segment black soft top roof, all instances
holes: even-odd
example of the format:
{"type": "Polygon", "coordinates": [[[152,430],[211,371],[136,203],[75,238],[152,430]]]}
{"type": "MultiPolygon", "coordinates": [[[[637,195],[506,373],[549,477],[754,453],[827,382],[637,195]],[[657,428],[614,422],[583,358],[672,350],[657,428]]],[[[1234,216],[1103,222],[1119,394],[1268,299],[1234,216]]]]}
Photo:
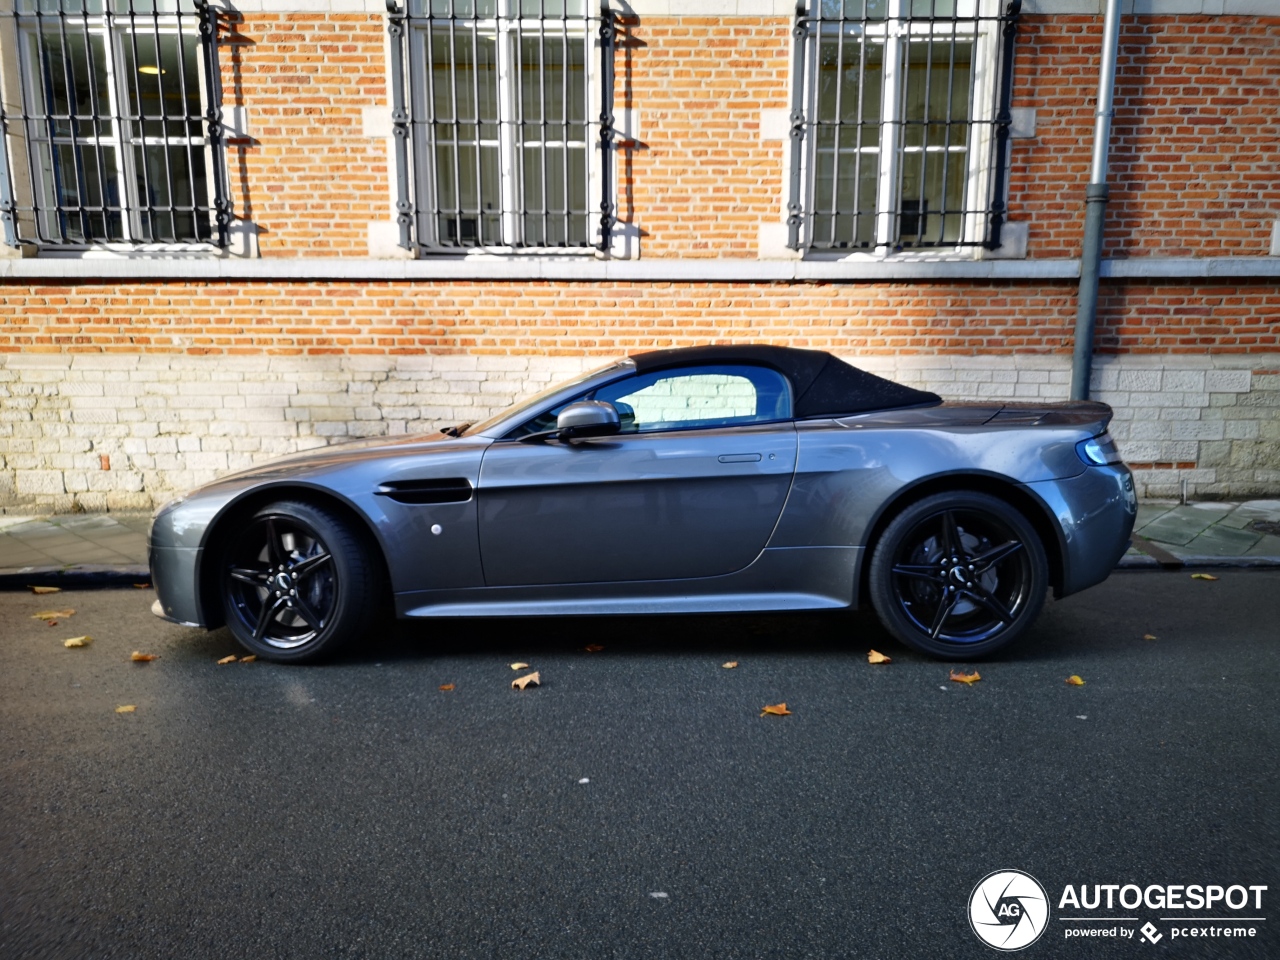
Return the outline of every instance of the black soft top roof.
{"type": "Polygon", "coordinates": [[[695,364],[758,364],[777,370],[790,380],[794,398],[794,416],[798,418],[844,415],[881,410],[942,403],[938,395],[904,386],[854,367],[825,352],[767,345],[708,345],[696,347],[661,350],[631,356],[639,373],[695,364]]]}

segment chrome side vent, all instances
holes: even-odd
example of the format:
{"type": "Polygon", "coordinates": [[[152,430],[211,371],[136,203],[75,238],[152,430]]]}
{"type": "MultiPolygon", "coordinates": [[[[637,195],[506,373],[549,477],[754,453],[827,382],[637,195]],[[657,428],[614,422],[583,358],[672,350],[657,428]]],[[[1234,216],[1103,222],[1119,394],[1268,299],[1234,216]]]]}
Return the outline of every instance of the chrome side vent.
{"type": "Polygon", "coordinates": [[[375,492],[377,495],[389,497],[397,502],[412,505],[419,505],[468,501],[472,498],[473,489],[472,484],[465,478],[388,481],[379,485],[375,492]]]}

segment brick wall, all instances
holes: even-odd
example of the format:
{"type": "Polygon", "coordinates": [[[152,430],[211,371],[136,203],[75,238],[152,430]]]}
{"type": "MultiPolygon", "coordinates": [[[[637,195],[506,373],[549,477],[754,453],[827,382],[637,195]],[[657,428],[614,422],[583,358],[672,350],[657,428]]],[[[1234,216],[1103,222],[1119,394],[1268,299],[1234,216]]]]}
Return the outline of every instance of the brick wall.
{"type": "Polygon", "coordinates": [[[367,256],[369,221],[389,218],[390,176],[385,145],[363,135],[363,107],[386,103],[385,19],[361,14],[231,14],[219,41],[225,107],[245,107],[249,121],[249,138],[232,141],[226,150],[236,216],[256,224],[260,254],[265,257],[332,256],[367,256]]]}
{"type": "MultiPolygon", "coordinates": [[[[0,355],[0,511],[144,509],[231,470],[342,438],[406,434],[484,418],[515,401],[595,364],[599,358],[531,355],[218,357],[130,353],[0,355]]],[[[1246,496],[1273,493],[1280,485],[1280,352],[1271,355],[1099,357],[1094,379],[1096,395],[1116,408],[1112,431],[1134,470],[1141,496],[1176,496],[1185,478],[1194,497],[1246,496]]],[[[848,358],[874,371],[953,399],[1060,400],[1067,396],[1070,360],[1060,356],[886,356],[848,358]]]]}

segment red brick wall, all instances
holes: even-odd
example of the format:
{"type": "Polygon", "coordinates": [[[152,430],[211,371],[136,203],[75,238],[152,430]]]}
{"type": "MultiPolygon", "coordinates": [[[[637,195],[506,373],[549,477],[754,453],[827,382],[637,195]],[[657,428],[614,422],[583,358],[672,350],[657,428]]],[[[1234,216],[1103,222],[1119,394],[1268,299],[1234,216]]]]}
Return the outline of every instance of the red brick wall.
{"type": "MultiPolygon", "coordinates": [[[[1280,17],[1123,17],[1116,87],[1105,256],[1261,256],[1268,252],[1272,227],[1280,212],[1280,17]]],[[[1014,104],[1037,109],[1036,138],[1014,141],[1010,194],[1010,218],[1031,221],[1029,253],[1035,257],[1079,256],[1085,185],[1088,180],[1102,23],[1097,17],[1024,17],[1020,22],[1014,104]]]]}
{"type": "Polygon", "coordinates": [[[643,257],[756,257],[758,224],[779,221],[784,200],[784,153],[788,144],[760,141],[760,110],[790,108],[791,22],[788,18],[648,18],[625,21],[616,58],[618,105],[637,109],[641,124],[640,144],[619,154],[621,218],[639,225],[643,257]]]}
{"type": "MultiPolygon", "coordinates": [[[[1075,307],[1075,283],[767,284],[477,282],[405,283],[202,283],[11,285],[0,288],[17,311],[0,330],[0,351],[269,354],[470,352],[524,354],[616,354],[634,349],[747,339],[867,354],[911,352],[985,355],[1069,351],[1075,307]]],[[[1280,349],[1280,294],[1274,286],[1215,282],[1116,285],[1104,286],[1097,342],[1104,351],[1149,353],[1241,352],[1280,349]]]]}
{"type": "Polygon", "coordinates": [[[232,142],[227,151],[235,213],[257,225],[260,250],[263,257],[334,256],[367,256],[369,220],[391,220],[388,164],[384,141],[363,137],[362,107],[386,101],[385,19],[361,14],[234,14],[220,37],[224,106],[247,107],[251,140],[232,142]]]}

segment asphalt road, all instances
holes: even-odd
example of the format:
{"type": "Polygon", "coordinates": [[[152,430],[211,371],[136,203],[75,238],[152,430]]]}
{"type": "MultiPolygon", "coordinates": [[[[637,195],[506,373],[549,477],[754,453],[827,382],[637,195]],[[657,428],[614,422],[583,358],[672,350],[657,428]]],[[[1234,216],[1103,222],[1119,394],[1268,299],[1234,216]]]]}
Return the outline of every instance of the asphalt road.
{"type": "Polygon", "coordinates": [[[1029,872],[1047,889],[1051,911],[1045,934],[1020,957],[1280,957],[1280,885],[1277,692],[1280,687],[1280,571],[1219,571],[1216,583],[1182,573],[1121,572],[1093,591],[1048,605],[1035,635],[998,660],[975,665],[983,678],[971,686],[948,681],[949,666],[921,658],[890,642],[869,617],[822,615],[453,623],[402,631],[339,663],[317,668],[214,662],[236,650],[228,634],[171,627],[149,616],[150,590],[0,595],[0,958],[251,958],[895,958],[996,956],[969,928],[969,893],[988,872],[1010,867],[1029,872]],[[1267,885],[1260,909],[1092,911],[1092,916],[1134,916],[1137,922],[1066,921],[1058,900],[1066,884],[1267,885]],[[1260,917],[1255,938],[1174,938],[1171,916],[1260,917]],[[1066,928],[1136,928],[1152,919],[1161,941],[1066,938],[1066,928]],[[541,671],[541,688],[510,690],[517,659],[541,671]],[[77,613],[50,628],[30,614],[69,607],[77,613]],[[762,706],[786,701],[791,716],[759,716],[762,706]],[[64,649],[62,639],[89,633],[89,648],[64,649]],[[868,665],[869,647],[891,655],[891,665],[868,665]],[[159,655],[151,664],[129,662],[132,650],[159,655]]]}

